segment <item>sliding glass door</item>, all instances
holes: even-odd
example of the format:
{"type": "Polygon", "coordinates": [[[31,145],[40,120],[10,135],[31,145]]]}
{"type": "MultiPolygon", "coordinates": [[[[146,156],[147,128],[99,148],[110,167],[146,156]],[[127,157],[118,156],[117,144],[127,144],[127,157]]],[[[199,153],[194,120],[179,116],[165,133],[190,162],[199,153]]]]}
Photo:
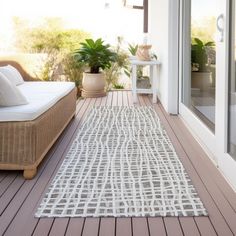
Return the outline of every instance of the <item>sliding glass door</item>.
{"type": "Polygon", "coordinates": [[[216,6],[223,0],[193,0],[188,2],[189,25],[187,25],[188,29],[185,40],[185,53],[187,60],[185,60],[184,69],[185,75],[184,73],[182,101],[212,132],[215,132],[215,99],[216,77],[216,28],[218,13],[216,6]]]}
{"type": "Polygon", "coordinates": [[[181,67],[180,74],[180,95],[179,108],[180,114],[209,155],[236,189],[236,16],[236,7],[235,0],[181,0],[181,12],[180,53],[180,63],[181,67]]]}

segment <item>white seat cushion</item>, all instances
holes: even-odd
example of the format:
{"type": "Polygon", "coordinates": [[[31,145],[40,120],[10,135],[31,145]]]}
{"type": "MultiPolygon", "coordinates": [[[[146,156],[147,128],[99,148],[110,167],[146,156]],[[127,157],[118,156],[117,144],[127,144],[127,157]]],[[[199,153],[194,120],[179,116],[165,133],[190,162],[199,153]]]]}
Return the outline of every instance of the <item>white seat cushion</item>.
{"type": "Polygon", "coordinates": [[[45,112],[55,104],[62,98],[73,90],[76,85],[72,82],[26,82],[18,87],[19,89],[25,96],[29,102],[29,104],[20,106],[0,108],[0,121],[29,121],[35,119],[45,112]]]}
{"type": "Polygon", "coordinates": [[[20,85],[24,83],[24,80],[19,71],[14,67],[10,65],[6,66],[0,67],[0,72],[4,74],[7,78],[8,79],[14,84],[16,85],[20,85]]]}
{"type": "Polygon", "coordinates": [[[16,85],[12,83],[7,79],[5,75],[0,72],[0,106],[16,106],[28,104],[28,102],[24,95],[21,92],[17,87],[16,85]]]}

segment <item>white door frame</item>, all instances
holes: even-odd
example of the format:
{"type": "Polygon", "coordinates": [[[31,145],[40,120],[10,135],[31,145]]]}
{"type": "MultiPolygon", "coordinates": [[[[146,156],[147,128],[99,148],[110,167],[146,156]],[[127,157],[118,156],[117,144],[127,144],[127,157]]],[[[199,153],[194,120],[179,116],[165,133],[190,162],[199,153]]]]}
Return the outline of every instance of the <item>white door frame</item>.
{"type": "MultiPolygon", "coordinates": [[[[182,103],[182,81],[185,75],[191,72],[184,70],[183,65],[185,59],[190,60],[190,54],[189,50],[185,50],[183,40],[189,40],[185,35],[183,38],[184,30],[189,34],[190,26],[190,15],[182,14],[192,7],[190,5],[191,1],[187,0],[180,0],[180,15],[182,18],[180,21],[180,54],[179,63],[180,67],[179,82],[179,111],[180,115],[184,120],[190,130],[208,154],[215,164],[222,172],[226,178],[236,191],[236,161],[227,153],[228,141],[227,126],[228,128],[228,79],[221,79],[224,78],[228,78],[229,76],[228,66],[229,62],[229,34],[230,26],[229,22],[230,18],[229,11],[230,13],[229,0],[222,1],[223,5],[219,7],[218,15],[223,14],[224,18],[224,26],[225,32],[223,36],[224,40],[217,43],[217,56],[216,60],[217,64],[216,75],[216,103],[215,118],[216,116],[215,125],[215,134],[191,111],[182,103]],[[189,25],[182,25],[181,21],[186,23],[189,25]],[[225,57],[225,61],[221,59],[225,57]]],[[[190,87],[189,91],[191,91],[190,87]]]]}
{"type": "Polygon", "coordinates": [[[179,66],[180,68],[179,61],[179,51],[180,29],[180,0],[169,0],[169,7],[168,12],[169,16],[168,29],[168,44],[169,46],[168,51],[168,55],[169,61],[168,59],[169,66],[168,85],[168,112],[171,114],[178,114],[179,112],[179,104],[178,100],[179,96],[179,66]]]}
{"type": "Polygon", "coordinates": [[[224,66],[224,70],[221,71],[220,78],[228,78],[225,80],[220,80],[219,78],[218,84],[219,84],[217,93],[220,94],[224,90],[224,94],[218,98],[218,107],[216,111],[219,115],[216,116],[218,120],[215,121],[219,123],[216,131],[217,143],[220,147],[221,152],[219,159],[219,167],[223,174],[225,175],[236,191],[236,162],[228,153],[228,122],[229,106],[228,108],[229,102],[229,82],[231,71],[229,71],[229,65],[231,62],[229,51],[231,47],[230,30],[231,25],[230,22],[233,18],[235,22],[235,14],[234,8],[230,4],[230,0],[227,0],[225,7],[224,5],[226,15],[225,16],[225,37],[226,43],[221,46],[220,50],[222,50],[225,59],[222,66],[224,66]],[[233,12],[234,16],[231,15],[233,12]]]}

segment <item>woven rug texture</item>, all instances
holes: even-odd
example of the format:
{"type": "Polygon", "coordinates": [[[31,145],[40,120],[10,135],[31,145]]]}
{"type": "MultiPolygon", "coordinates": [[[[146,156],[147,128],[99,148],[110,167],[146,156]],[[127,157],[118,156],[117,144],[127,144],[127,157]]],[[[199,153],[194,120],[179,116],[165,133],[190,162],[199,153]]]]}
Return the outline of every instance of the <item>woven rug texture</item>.
{"type": "Polygon", "coordinates": [[[208,215],[203,205],[168,136],[161,124],[158,115],[152,107],[93,107],[82,124],[71,147],[41,202],[35,215],[37,217],[104,217],[108,216],[119,217],[162,216],[201,216],[208,215]]]}

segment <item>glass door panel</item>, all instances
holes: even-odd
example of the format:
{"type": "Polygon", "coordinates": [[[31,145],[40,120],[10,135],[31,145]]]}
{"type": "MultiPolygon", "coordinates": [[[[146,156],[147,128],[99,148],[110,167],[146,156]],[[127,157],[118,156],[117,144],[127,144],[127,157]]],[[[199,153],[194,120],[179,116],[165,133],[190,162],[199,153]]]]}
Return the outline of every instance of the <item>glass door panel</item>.
{"type": "Polygon", "coordinates": [[[236,16],[236,0],[182,0],[180,9],[183,13],[181,19],[181,29],[180,40],[181,44],[180,57],[180,65],[183,65],[180,69],[181,80],[180,87],[180,99],[179,108],[180,114],[191,130],[198,138],[200,143],[209,151],[209,155],[236,190],[236,16]]]}
{"type": "Polygon", "coordinates": [[[222,0],[191,0],[191,7],[190,16],[191,22],[189,32],[187,45],[184,46],[189,48],[184,51],[189,55],[184,60],[184,64],[183,93],[182,101],[207,127],[214,132],[215,130],[215,99],[216,77],[216,33],[217,31],[216,26],[218,13],[217,4],[222,0]]]}
{"type": "Polygon", "coordinates": [[[229,152],[232,157],[236,160],[236,21],[235,17],[236,13],[236,5],[234,1],[232,1],[232,8],[231,6],[232,12],[232,18],[231,33],[232,37],[231,48],[230,53],[231,51],[231,71],[229,85],[229,117],[228,133],[229,145],[229,152]]]}

